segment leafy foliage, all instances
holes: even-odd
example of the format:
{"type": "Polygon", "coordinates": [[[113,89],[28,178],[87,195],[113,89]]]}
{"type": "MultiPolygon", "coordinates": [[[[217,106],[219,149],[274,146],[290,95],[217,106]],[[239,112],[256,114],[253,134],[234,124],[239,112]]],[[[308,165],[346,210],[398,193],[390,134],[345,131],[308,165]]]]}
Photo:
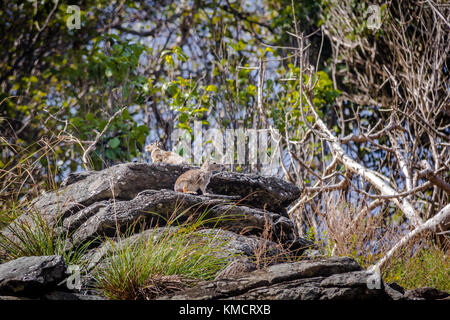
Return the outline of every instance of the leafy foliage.
{"type": "MultiPolygon", "coordinates": [[[[32,143],[42,138],[61,141],[55,148],[56,158],[42,160],[42,166],[56,168],[56,181],[60,181],[67,173],[79,170],[83,153],[102,131],[113,114],[125,106],[125,111],[113,120],[96,144],[90,159],[90,166],[95,169],[140,157],[147,136],[158,137],[168,144],[171,133],[176,127],[191,132],[193,120],[200,120],[206,126],[219,126],[223,128],[236,128],[239,124],[250,128],[258,118],[256,90],[257,73],[247,68],[253,66],[252,57],[276,57],[282,52],[272,47],[261,47],[261,43],[285,44],[288,39],[283,31],[291,28],[287,23],[292,17],[289,0],[282,5],[274,0],[249,6],[225,1],[194,1],[194,6],[180,6],[177,1],[164,1],[153,7],[152,2],[126,1],[121,6],[101,0],[86,0],[76,4],[81,8],[80,29],[69,29],[66,24],[71,14],[66,4],[59,4],[49,1],[35,2],[9,1],[0,11],[1,27],[5,34],[0,43],[2,57],[0,85],[0,130],[6,141],[0,159],[6,169],[16,167],[17,163],[13,155],[18,153],[14,146],[26,150],[31,155],[41,147],[32,143]],[[129,27],[128,21],[141,21],[143,29],[137,31],[129,27]],[[169,26],[178,22],[182,27],[174,32],[169,26]],[[268,16],[273,17],[270,24],[264,22],[268,16]]],[[[318,8],[314,1],[306,1],[304,5],[294,4],[300,18],[309,17],[307,24],[311,29],[318,21],[318,14],[308,15],[318,8]]],[[[273,83],[267,83],[265,90],[277,101],[276,92],[280,92],[273,83]]],[[[283,77],[290,69],[279,63],[278,76],[283,77]]],[[[273,109],[274,121],[279,122],[281,114],[273,109]]],[[[46,173],[35,171],[36,179],[46,173]]]]}

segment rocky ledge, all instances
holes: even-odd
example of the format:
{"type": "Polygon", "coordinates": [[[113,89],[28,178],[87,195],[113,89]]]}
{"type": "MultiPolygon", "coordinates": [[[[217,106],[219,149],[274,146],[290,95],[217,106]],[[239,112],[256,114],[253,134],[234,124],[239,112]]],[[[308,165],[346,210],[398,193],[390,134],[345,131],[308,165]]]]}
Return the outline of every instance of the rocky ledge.
{"type": "Polygon", "coordinates": [[[426,287],[418,291],[405,291],[397,285],[385,285],[381,278],[364,270],[352,259],[343,257],[324,258],[319,255],[310,241],[297,236],[295,225],[285,210],[302,192],[297,186],[277,178],[228,172],[216,173],[212,178],[207,191],[211,194],[185,194],[172,191],[175,181],[179,175],[192,167],[161,164],[125,163],[97,172],[91,171],[69,175],[59,190],[41,195],[30,203],[27,211],[0,233],[14,240],[11,229],[22,223],[33,223],[33,214],[37,213],[46,221],[56,227],[57,233],[70,235],[68,245],[79,247],[88,246],[89,250],[84,255],[88,263],[82,275],[81,288],[69,286],[71,271],[61,256],[24,257],[0,264],[0,299],[23,299],[70,300],[103,299],[95,288],[93,270],[108,262],[108,254],[123,243],[116,238],[131,226],[138,224],[146,227],[133,229],[137,232],[128,236],[130,241],[153,238],[164,232],[177,232],[177,227],[166,226],[167,221],[176,216],[179,223],[202,215],[211,222],[192,232],[192,237],[205,236],[226,240],[226,244],[220,251],[230,264],[212,281],[200,282],[194,287],[163,296],[158,299],[409,299],[446,299],[449,295],[426,287]],[[98,241],[106,237],[110,240],[98,241]]]}

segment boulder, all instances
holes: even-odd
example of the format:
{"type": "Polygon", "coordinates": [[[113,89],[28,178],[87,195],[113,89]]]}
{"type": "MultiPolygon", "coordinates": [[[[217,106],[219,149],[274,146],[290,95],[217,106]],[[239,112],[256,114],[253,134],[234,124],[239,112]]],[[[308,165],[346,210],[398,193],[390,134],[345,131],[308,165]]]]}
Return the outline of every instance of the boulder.
{"type": "Polygon", "coordinates": [[[147,190],[140,193],[134,198],[129,200],[103,201],[85,209],[75,213],[62,221],[66,232],[72,232],[73,244],[78,244],[95,238],[100,235],[112,237],[119,228],[124,233],[132,224],[142,223],[149,228],[157,225],[162,227],[169,218],[179,215],[178,221],[182,222],[193,216],[199,217],[207,212],[205,218],[210,220],[210,225],[216,225],[221,228],[239,233],[244,232],[248,234],[261,234],[265,228],[269,228],[273,239],[282,242],[295,241],[295,230],[293,222],[280,214],[244,206],[238,206],[231,204],[229,200],[217,199],[209,197],[180,193],[170,190],[147,190]]]}
{"type": "Polygon", "coordinates": [[[40,256],[22,257],[0,265],[0,295],[10,295],[29,296],[43,293],[57,286],[57,284],[65,278],[66,265],[62,257],[54,255],[55,256],[40,256]]]}
{"type": "Polygon", "coordinates": [[[405,300],[404,294],[404,290],[401,286],[394,282],[395,283],[384,284],[384,289],[388,295],[393,299],[391,300],[405,300]]]}
{"type": "Polygon", "coordinates": [[[58,291],[56,290],[46,294],[42,297],[42,300],[55,300],[59,301],[88,300],[107,300],[106,298],[96,295],[89,295],[77,293],[62,291],[58,291]]]}
{"type": "MultiPolygon", "coordinates": [[[[211,179],[208,191],[212,194],[204,195],[186,194],[173,191],[173,185],[178,176],[193,167],[182,165],[135,163],[124,163],[99,171],[89,171],[69,175],[64,181],[60,189],[40,196],[31,202],[27,212],[15,220],[10,226],[26,223],[33,225],[33,216],[37,213],[48,223],[62,226],[59,231],[72,235],[71,244],[80,245],[101,236],[115,236],[118,231],[125,232],[132,224],[143,223],[148,227],[162,226],[172,217],[179,215],[178,220],[182,222],[192,215],[199,217],[207,212],[205,219],[211,219],[211,225],[218,221],[218,227],[240,233],[259,235],[265,232],[269,234],[271,240],[288,244],[293,248],[299,247],[303,251],[303,240],[298,241],[295,235],[295,227],[293,221],[287,216],[285,207],[300,195],[300,191],[297,186],[277,178],[228,172],[217,173],[211,179]]],[[[0,232],[13,239],[14,235],[8,227],[0,232]]]]}
{"type": "MultiPolygon", "coordinates": [[[[114,198],[118,200],[130,200],[136,197],[143,190],[152,190],[173,189],[176,179],[184,172],[195,167],[183,165],[173,165],[162,163],[151,164],[143,163],[124,163],[99,171],[91,171],[73,174],[69,175],[62,184],[62,188],[57,191],[43,195],[35,200],[31,205],[42,214],[53,216],[59,215],[65,217],[97,202],[114,198]]],[[[285,207],[299,197],[301,190],[295,185],[281,179],[273,177],[265,177],[254,175],[231,172],[221,172],[212,176],[207,192],[231,196],[238,196],[242,203],[258,208],[285,214],[285,207]]]]}
{"type": "Polygon", "coordinates": [[[10,296],[0,296],[0,302],[1,300],[10,301],[14,301],[31,300],[38,300],[40,299],[26,297],[10,296]]]}
{"type": "Polygon", "coordinates": [[[215,280],[225,279],[230,278],[234,278],[240,276],[241,276],[246,273],[253,271],[257,269],[257,267],[256,263],[244,258],[240,258],[236,259],[232,262],[220,272],[219,273],[215,278],[215,280]]]}
{"type": "Polygon", "coordinates": [[[188,300],[231,299],[256,299],[283,300],[290,299],[313,300],[320,299],[324,300],[345,299],[383,299],[390,300],[391,298],[384,290],[382,283],[380,288],[373,288],[369,285],[371,274],[362,270],[355,260],[345,257],[333,257],[324,259],[303,260],[295,262],[276,264],[263,269],[245,273],[225,278],[221,277],[213,281],[201,282],[196,286],[170,296],[159,297],[161,299],[188,300]]]}
{"type": "Polygon", "coordinates": [[[411,290],[407,290],[404,295],[405,299],[414,300],[444,300],[449,298],[450,294],[446,292],[438,290],[438,289],[430,287],[423,287],[419,288],[416,288],[411,290]]]}
{"type": "Polygon", "coordinates": [[[234,195],[242,197],[241,203],[258,208],[279,213],[287,216],[286,209],[290,204],[300,196],[301,190],[298,186],[281,179],[274,177],[268,177],[251,174],[243,174],[232,172],[220,172],[212,177],[208,187],[211,192],[217,194],[234,195]]]}

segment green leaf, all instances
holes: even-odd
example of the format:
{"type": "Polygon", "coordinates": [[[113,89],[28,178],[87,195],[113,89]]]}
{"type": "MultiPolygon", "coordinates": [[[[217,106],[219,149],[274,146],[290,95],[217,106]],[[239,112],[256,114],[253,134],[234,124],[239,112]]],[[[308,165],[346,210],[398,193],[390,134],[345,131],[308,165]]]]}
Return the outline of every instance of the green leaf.
{"type": "Polygon", "coordinates": [[[216,94],[218,90],[216,85],[209,85],[206,87],[206,91],[216,92],[216,94]]]}
{"type": "Polygon", "coordinates": [[[170,65],[171,66],[175,65],[174,64],[174,63],[173,59],[171,55],[166,55],[165,58],[166,63],[170,65]]]}
{"type": "Polygon", "coordinates": [[[89,112],[89,113],[86,114],[86,119],[87,121],[91,121],[94,120],[94,114],[89,112]]]}
{"type": "Polygon", "coordinates": [[[83,120],[79,117],[74,117],[76,118],[71,118],[70,121],[75,127],[80,128],[82,126],[83,122],[83,120]]]}
{"type": "Polygon", "coordinates": [[[120,139],[119,139],[116,137],[110,140],[109,141],[109,146],[114,149],[115,148],[117,148],[120,144],[120,139]]]}
{"type": "Polygon", "coordinates": [[[167,88],[167,92],[170,96],[174,96],[179,90],[176,84],[170,84],[167,88]]]}
{"type": "Polygon", "coordinates": [[[127,119],[131,119],[129,112],[128,108],[127,110],[126,108],[122,113],[122,119],[127,120],[127,119]]]}
{"type": "Polygon", "coordinates": [[[141,125],[137,127],[137,131],[138,130],[142,133],[147,135],[149,133],[149,129],[148,127],[144,125],[141,125]]]}
{"type": "Polygon", "coordinates": [[[109,159],[115,159],[115,152],[114,154],[113,150],[109,149],[108,148],[105,152],[106,157],[109,159]]]}
{"type": "Polygon", "coordinates": [[[189,125],[185,123],[179,123],[178,126],[179,128],[187,130],[190,132],[193,130],[189,127],[189,125]]]}
{"type": "Polygon", "coordinates": [[[185,62],[188,60],[188,56],[184,53],[180,47],[177,46],[173,48],[173,52],[177,54],[177,56],[180,61],[185,62]]]}
{"type": "Polygon", "coordinates": [[[123,46],[119,44],[115,44],[112,46],[113,50],[120,52],[123,50],[123,46]]]}
{"type": "Polygon", "coordinates": [[[179,122],[184,123],[186,123],[188,120],[188,115],[184,113],[183,113],[181,114],[180,114],[179,118],[179,122]]]}

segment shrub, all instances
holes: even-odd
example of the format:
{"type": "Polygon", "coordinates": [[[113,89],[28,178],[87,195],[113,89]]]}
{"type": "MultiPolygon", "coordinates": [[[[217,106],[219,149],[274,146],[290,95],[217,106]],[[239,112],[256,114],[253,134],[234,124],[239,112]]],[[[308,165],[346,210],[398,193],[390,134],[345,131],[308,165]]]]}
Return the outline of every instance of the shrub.
{"type": "Polygon", "coordinates": [[[165,294],[184,287],[198,280],[206,280],[213,279],[216,274],[228,264],[227,259],[219,254],[225,242],[214,237],[192,235],[193,228],[189,225],[175,228],[155,228],[145,240],[142,236],[133,240],[123,236],[116,242],[109,240],[113,249],[103,265],[98,268],[96,276],[99,288],[105,296],[111,299],[124,299],[128,300],[143,299],[150,299],[161,294],[165,294]]]}
{"type": "Polygon", "coordinates": [[[156,296],[169,293],[193,284],[200,280],[209,280],[214,278],[216,274],[226,266],[229,261],[227,256],[223,254],[223,247],[228,242],[213,234],[194,234],[198,228],[206,223],[211,223],[212,219],[205,219],[206,210],[197,218],[188,218],[185,222],[174,227],[171,225],[181,217],[174,212],[173,217],[164,227],[156,227],[152,229],[150,235],[136,235],[132,237],[127,237],[135,232],[133,226],[116,241],[108,239],[112,249],[103,263],[96,269],[96,278],[98,286],[105,296],[111,299],[133,300],[142,299],[151,299],[156,296]]]}
{"type": "Polygon", "coordinates": [[[395,282],[408,289],[423,287],[433,287],[445,291],[450,292],[450,260],[447,254],[442,249],[430,243],[427,246],[421,249],[415,254],[411,256],[409,253],[404,250],[390,261],[388,265],[384,268],[383,275],[383,279],[387,282],[395,282]]]}
{"type": "MultiPolygon", "coordinates": [[[[82,266],[86,263],[82,257],[90,245],[94,240],[90,241],[79,247],[74,247],[70,242],[70,234],[66,232],[61,231],[57,221],[55,222],[49,221],[41,216],[38,212],[31,211],[27,218],[18,223],[10,223],[0,235],[0,250],[2,251],[0,256],[2,260],[7,261],[19,258],[25,256],[34,256],[61,255],[68,265],[74,264],[82,266]]],[[[20,216],[22,213],[14,212],[12,216],[20,216]]]]}

